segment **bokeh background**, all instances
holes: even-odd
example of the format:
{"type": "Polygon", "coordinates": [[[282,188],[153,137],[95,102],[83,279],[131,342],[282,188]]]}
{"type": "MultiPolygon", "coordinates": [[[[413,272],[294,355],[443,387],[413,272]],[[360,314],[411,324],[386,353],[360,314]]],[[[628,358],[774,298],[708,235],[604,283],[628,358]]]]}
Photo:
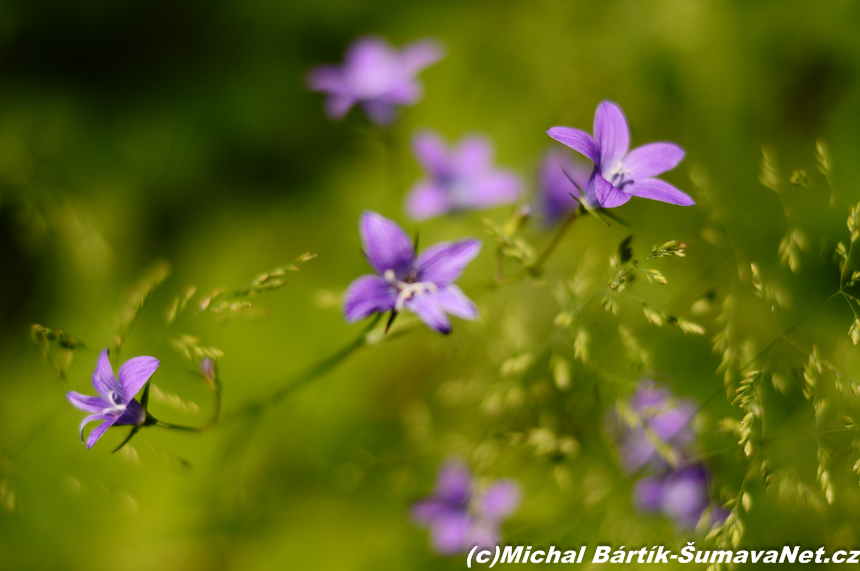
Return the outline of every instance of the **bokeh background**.
{"type": "MultiPolygon", "coordinates": [[[[747,463],[733,436],[716,432],[717,419],[742,413],[726,401],[711,344],[723,295],[737,290],[739,336],[761,349],[840,286],[832,249],[847,238],[847,206],[860,199],[860,5],[849,0],[760,2],[717,0],[318,2],[258,0],[3,1],[0,5],[0,488],[0,569],[454,569],[465,562],[432,554],[425,531],[410,524],[408,504],[432,489],[438,464],[453,454],[469,462],[481,478],[513,477],[523,486],[524,505],[504,526],[506,541],[538,546],[681,544],[696,535],[657,515],[638,514],[604,429],[604,412],[646,372],[704,406],[700,442],[716,475],[712,491],[739,487],[747,463]],[[553,385],[546,351],[519,377],[499,372],[503,362],[552,339],[553,350],[574,354],[567,340],[552,333],[558,307],[545,285],[526,282],[492,290],[483,287],[494,271],[493,247],[480,219],[504,223],[510,207],[413,224],[403,215],[403,196],[421,174],[408,145],[416,128],[434,128],[450,140],[478,131],[494,139],[499,163],[519,171],[533,197],[539,158],[552,144],[544,131],[555,124],[590,128],[595,106],[604,98],[617,101],[629,117],[634,145],[656,140],[676,141],[688,151],[684,163],[664,177],[699,201],[692,209],[635,199],[615,212],[630,226],[578,220],[547,266],[557,276],[571,276],[583,267],[598,286],[607,281],[609,256],[629,233],[638,257],[671,238],[688,243],[688,256],[653,262],[669,280],[667,287],[636,283],[632,297],[703,324],[704,337],[649,325],[636,301],[621,299],[618,317],[595,305],[582,317],[591,335],[589,363],[575,363],[570,389],[553,385]],[[254,310],[233,319],[198,319],[181,330],[220,350],[225,412],[266,396],[283,381],[355,339],[364,326],[344,323],[339,300],[349,281],[367,270],[359,252],[357,220],[369,208],[420,231],[422,245],[469,235],[484,238],[484,251],[460,281],[483,312],[478,322],[456,321],[448,338],[419,326],[361,351],[250,422],[224,423],[201,435],[146,428],[121,452],[110,454],[128,429],[114,428],[89,452],[77,439],[81,413],[65,402],[66,390],[87,392],[98,351],[114,342],[118,312],[153,263],[168,262],[173,273],[151,297],[127,338],[121,359],[144,353],[161,359],[152,411],[165,420],[199,425],[211,411],[211,396],[164,332],[164,309],[186,286],[235,288],[307,251],[317,254],[279,290],[251,299],[254,310]],[[398,45],[426,36],[440,40],[447,57],[421,74],[426,95],[384,136],[354,112],[342,123],[330,123],[322,113],[323,97],[305,90],[305,75],[314,64],[339,62],[352,39],[372,32],[398,45]],[[52,350],[69,377],[61,380],[28,334],[32,322],[62,329],[87,344],[72,353],[52,350]],[[789,222],[778,196],[759,181],[763,145],[777,158],[786,182],[793,169],[805,169],[807,186],[784,185],[789,222]],[[802,227],[809,242],[797,275],[778,264],[777,245],[788,227],[802,227]],[[792,300],[788,308],[771,311],[748,283],[751,260],[792,300]],[[648,372],[631,365],[616,331],[623,322],[653,356],[648,372]],[[813,157],[818,137],[832,152],[835,205],[813,157]],[[539,444],[561,434],[579,443],[565,454],[539,444]],[[714,294],[714,307],[694,316],[690,306],[705,294],[714,294]]],[[[831,448],[837,501],[819,511],[756,483],[744,544],[761,548],[796,542],[810,547],[860,544],[859,505],[850,431],[819,437],[798,381],[784,392],[766,390],[781,460],[773,460],[818,494],[816,446],[831,448]]],[[[850,376],[860,364],[847,335],[852,311],[840,298],[823,305],[792,332],[797,343],[818,349],[850,376]]],[[[771,360],[794,371],[805,356],[782,343],[771,360]]],[[[857,405],[850,393],[831,407],[834,426],[857,405]]],[[[539,248],[550,236],[538,223],[525,234],[539,248]]]]}

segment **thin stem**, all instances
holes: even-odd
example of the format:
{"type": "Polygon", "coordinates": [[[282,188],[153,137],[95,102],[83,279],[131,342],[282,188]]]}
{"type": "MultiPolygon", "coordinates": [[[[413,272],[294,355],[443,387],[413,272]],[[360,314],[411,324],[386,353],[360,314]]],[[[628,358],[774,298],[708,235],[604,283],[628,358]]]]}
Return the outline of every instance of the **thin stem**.
{"type": "Polygon", "coordinates": [[[531,272],[538,272],[549,257],[555,250],[566,232],[573,222],[578,216],[581,207],[577,207],[565,220],[561,226],[557,231],[550,242],[543,251],[533,263],[525,268],[531,272]]]}
{"type": "Polygon", "coordinates": [[[237,418],[253,414],[274,406],[291,393],[326,373],[334,368],[359,349],[368,345],[367,335],[380,321],[382,313],[375,316],[361,334],[348,344],[333,354],[303,372],[285,379],[284,385],[265,398],[252,401],[234,413],[226,416],[225,420],[237,418]]]}

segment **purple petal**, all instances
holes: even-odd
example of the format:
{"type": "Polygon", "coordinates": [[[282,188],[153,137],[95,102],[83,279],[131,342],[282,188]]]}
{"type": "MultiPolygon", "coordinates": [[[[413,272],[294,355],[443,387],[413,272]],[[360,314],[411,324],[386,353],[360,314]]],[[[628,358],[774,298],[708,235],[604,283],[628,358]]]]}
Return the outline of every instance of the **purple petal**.
{"type": "Polygon", "coordinates": [[[344,313],[347,321],[351,323],[362,319],[374,313],[383,313],[394,309],[397,297],[395,289],[381,277],[373,275],[365,275],[354,280],[345,294],[344,307],[344,313]]]}
{"type": "Polygon", "coordinates": [[[462,291],[459,287],[453,284],[450,284],[433,296],[446,313],[464,319],[472,320],[478,318],[478,311],[474,303],[462,291]]]}
{"type": "Polygon", "coordinates": [[[93,385],[99,394],[106,399],[115,401],[115,399],[111,399],[111,393],[114,392],[121,397],[123,393],[122,387],[115,377],[111,365],[108,355],[109,350],[105,349],[100,355],[98,359],[96,369],[93,375],[93,385]]]}
{"type": "Polygon", "coordinates": [[[341,119],[348,113],[352,106],[356,103],[355,99],[349,96],[341,95],[330,95],[325,102],[325,111],[329,118],[335,120],[341,119]]]}
{"type": "Polygon", "coordinates": [[[431,527],[431,542],[435,551],[440,554],[445,555],[451,555],[465,551],[468,537],[472,523],[471,517],[466,513],[452,513],[445,517],[435,520],[431,527]]]}
{"type": "Polygon", "coordinates": [[[403,47],[400,54],[400,60],[404,70],[407,74],[413,76],[427,67],[439,61],[444,56],[444,51],[441,45],[437,42],[433,40],[420,40],[411,43],[403,47]]]}
{"type": "Polygon", "coordinates": [[[360,223],[360,232],[365,254],[373,267],[381,276],[387,270],[393,270],[398,278],[403,279],[410,273],[415,254],[412,241],[396,223],[376,213],[368,211],[362,215],[360,223]]]}
{"type": "Polygon", "coordinates": [[[107,400],[99,396],[91,396],[81,394],[75,391],[72,391],[66,394],[68,400],[77,408],[86,412],[95,413],[100,413],[106,409],[113,407],[113,404],[107,400]]]}
{"type": "Polygon", "coordinates": [[[567,127],[553,127],[546,132],[549,136],[580,153],[596,164],[600,161],[600,150],[594,139],[587,133],[580,130],[567,127]]]}
{"type": "Polygon", "coordinates": [[[489,139],[483,136],[477,135],[472,135],[462,139],[452,154],[451,160],[453,164],[454,172],[462,176],[484,171],[491,167],[493,158],[493,146],[489,139]]]}
{"type": "Polygon", "coordinates": [[[580,197],[580,190],[586,189],[592,170],[592,166],[571,160],[568,154],[558,149],[552,149],[545,154],[540,168],[539,183],[540,206],[543,217],[552,222],[578,207],[578,202],[570,195],[580,197]],[[572,178],[576,185],[567,177],[572,178]]]}
{"type": "Polygon", "coordinates": [[[313,91],[320,91],[341,94],[345,94],[345,88],[340,69],[334,66],[320,66],[315,68],[309,73],[307,81],[308,88],[313,91]]]}
{"type": "Polygon", "coordinates": [[[119,371],[119,380],[123,388],[123,392],[127,401],[130,401],[145,384],[156,370],[160,363],[156,358],[148,356],[142,356],[133,358],[125,362],[121,367],[119,371]]]}
{"type": "Polygon", "coordinates": [[[655,200],[677,205],[689,206],[695,204],[692,198],[668,183],[659,179],[650,178],[646,178],[634,182],[625,188],[626,192],[634,196],[655,200]]]}
{"type": "Polygon", "coordinates": [[[103,435],[116,421],[116,419],[111,420],[107,420],[92,430],[87,439],[87,449],[91,449],[95,444],[103,435]]]}
{"type": "Polygon", "coordinates": [[[116,422],[116,424],[125,425],[138,425],[143,423],[146,418],[146,414],[139,402],[136,399],[132,399],[127,405],[126,409],[119,417],[116,422]]]}
{"type": "Polygon", "coordinates": [[[468,201],[468,207],[481,209],[514,202],[518,197],[522,188],[522,182],[516,174],[502,169],[483,175],[473,181],[468,187],[471,191],[468,201]]]}
{"type": "Polygon", "coordinates": [[[694,528],[700,516],[709,503],[707,488],[707,474],[702,466],[692,466],[671,473],[666,479],[661,509],[681,526],[689,528],[694,528]]]}
{"type": "Polygon", "coordinates": [[[416,221],[420,221],[435,217],[449,212],[453,209],[453,205],[448,195],[443,188],[434,182],[428,181],[421,181],[410,192],[406,200],[406,210],[411,219],[416,221]]]}
{"type": "Polygon", "coordinates": [[[521,491],[519,486],[514,480],[500,480],[489,487],[480,497],[477,508],[479,512],[486,517],[498,521],[504,519],[511,515],[519,506],[521,499],[521,491]]]}
{"type": "Polygon", "coordinates": [[[697,407],[689,402],[685,401],[679,403],[674,407],[663,411],[647,420],[648,425],[655,435],[665,442],[673,441],[677,444],[685,444],[691,442],[694,438],[693,432],[689,425],[697,411],[697,407]]]}
{"type": "Polygon", "coordinates": [[[624,158],[629,148],[629,132],[626,120],[622,111],[616,104],[610,101],[604,101],[599,104],[595,113],[593,132],[595,141],[600,151],[600,159],[599,161],[601,172],[606,172],[616,167],[618,162],[624,158]]]}
{"type": "Polygon", "coordinates": [[[408,105],[415,103],[421,99],[423,92],[421,85],[416,81],[409,80],[396,85],[388,91],[380,96],[378,100],[389,104],[408,105]]]}
{"type": "Polygon", "coordinates": [[[662,503],[664,492],[664,485],[663,478],[658,476],[647,476],[637,481],[634,487],[634,500],[637,506],[640,510],[649,512],[659,510],[662,503]]]}
{"type": "Polygon", "coordinates": [[[403,74],[395,52],[385,40],[375,37],[366,37],[358,40],[351,45],[344,60],[343,71],[344,82],[349,93],[358,99],[366,100],[382,96],[402,81],[403,74]]]}
{"type": "Polygon", "coordinates": [[[429,281],[434,283],[438,286],[445,286],[458,279],[467,265],[479,254],[482,245],[479,240],[471,239],[466,239],[455,242],[442,242],[426,249],[417,258],[414,265],[418,281],[429,281]]]}
{"type": "Polygon", "coordinates": [[[635,180],[657,176],[676,167],[684,157],[684,150],[672,143],[659,142],[644,145],[632,150],[622,161],[623,168],[631,172],[630,178],[635,180]]]}
{"type": "Polygon", "coordinates": [[[440,178],[449,176],[451,172],[449,154],[444,141],[436,133],[425,131],[417,134],[413,137],[412,142],[413,151],[417,159],[428,173],[433,176],[440,178]]]}
{"type": "Polygon", "coordinates": [[[80,424],[79,429],[82,443],[83,441],[83,432],[86,425],[90,422],[101,420],[105,422],[92,431],[87,441],[87,449],[91,448],[93,445],[104,432],[118,420],[121,415],[118,413],[112,413],[110,414],[95,414],[85,417],[80,424]]]}
{"type": "Polygon", "coordinates": [[[466,511],[466,506],[454,505],[438,497],[432,497],[415,502],[412,506],[410,512],[413,520],[418,524],[428,526],[433,524],[437,521],[466,511]]]}
{"type": "Polygon", "coordinates": [[[599,174],[595,172],[589,182],[588,188],[586,192],[587,195],[593,194],[602,208],[613,208],[624,204],[630,199],[630,195],[616,188],[599,174]]]}
{"type": "Polygon", "coordinates": [[[481,520],[472,522],[469,529],[464,550],[469,550],[473,547],[477,546],[486,549],[493,549],[499,544],[500,538],[499,526],[496,520],[481,520]]]}
{"type": "Polygon", "coordinates": [[[626,436],[619,451],[622,465],[625,471],[629,473],[635,472],[646,465],[649,465],[654,468],[662,468],[666,461],[657,453],[654,446],[646,435],[645,431],[641,429],[637,429],[626,436]]]}
{"type": "Polygon", "coordinates": [[[460,505],[465,509],[471,497],[472,477],[468,468],[462,463],[456,460],[450,460],[441,466],[437,478],[435,492],[438,497],[445,500],[450,505],[460,505]]]}

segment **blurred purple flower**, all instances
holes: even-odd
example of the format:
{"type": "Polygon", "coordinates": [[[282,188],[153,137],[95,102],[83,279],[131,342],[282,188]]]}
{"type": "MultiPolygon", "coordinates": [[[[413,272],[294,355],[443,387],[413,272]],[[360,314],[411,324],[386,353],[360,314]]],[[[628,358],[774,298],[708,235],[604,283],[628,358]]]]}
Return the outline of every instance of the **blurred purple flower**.
{"type": "Polygon", "coordinates": [[[134,397],[150,378],[160,364],[156,358],[145,356],[132,358],[121,366],[119,372],[119,380],[115,377],[108,356],[108,348],[100,354],[93,377],[93,385],[100,396],[87,396],[71,390],[67,395],[68,400],[76,407],[91,414],[83,419],[80,425],[81,438],[83,443],[83,429],[88,422],[100,420],[104,422],[91,431],[87,440],[87,449],[91,448],[112,425],[140,425],[146,420],[146,414],[141,405],[134,397]]]}
{"type": "Polygon", "coordinates": [[[478,313],[474,304],[453,282],[458,279],[465,267],[480,252],[481,242],[473,239],[439,243],[425,250],[417,257],[411,240],[396,223],[373,212],[364,212],[360,222],[360,231],[364,254],[370,264],[376,271],[377,275],[365,275],[352,282],[345,295],[344,313],[348,322],[356,322],[374,313],[397,312],[408,309],[434,330],[447,334],[452,328],[446,313],[465,319],[475,319],[478,313]]]}
{"type": "Polygon", "coordinates": [[[546,134],[589,158],[596,165],[585,189],[585,200],[598,204],[604,208],[617,207],[627,202],[632,195],[678,205],[694,205],[694,201],[687,195],[673,186],[654,177],[675,167],[684,157],[684,150],[672,143],[661,142],[646,144],[629,152],[629,132],[627,122],[621,109],[614,102],[604,101],[597,106],[593,127],[594,137],[583,131],[567,127],[552,127],[546,134]]]}
{"type": "Polygon", "coordinates": [[[457,461],[447,461],[440,469],[434,494],[412,505],[412,517],[419,525],[429,528],[431,535],[431,543],[435,551],[446,556],[467,551],[476,545],[489,548],[496,546],[500,539],[500,524],[518,508],[521,497],[520,487],[513,481],[507,479],[497,480],[478,496],[474,494],[472,477],[467,467],[457,461]]]}
{"type": "MultiPolygon", "coordinates": [[[[634,500],[639,509],[646,512],[660,512],[672,519],[679,527],[694,528],[705,510],[711,504],[708,492],[708,472],[702,465],[696,464],[643,478],[636,483],[634,490],[634,500]]],[[[713,521],[724,520],[726,516],[724,510],[714,507],[710,516],[713,521]]]]}
{"type": "MultiPolygon", "coordinates": [[[[576,186],[582,189],[586,188],[589,180],[592,167],[581,162],[571,159],[567,153],[557,149],[551,149],[545,154],[541,164],[538,189],[539,199],[539,207],[546,222],[551,224],[577,208],[579,204],[574,197],[580,197],[580,193],[576,186]]],[[[598,206],[596,203],[588,206],[598,206]]]]}
{"type": "Polygon", "coordinates": [[[464,137],[455,148],[449,149],[438,135],[432,132],[422,132],[413,137],[413,148],[415,155],[427,174],[427,178],[417,183],[407,196],[406,211],[415,220],[423,220],[459,210],[487,208],[515,201],[521,192],[522,184],[518,176],[511,171],[494,167],[492,144],[486,137],[475,135],[464,137]]]}
{"type": "Polygon", "coordinates": [[[437,62],[442,56],[442,48],[437,42],[430,40],[417,41],[404,46],[399,52],[381,37],[365,37],[355,41],[348,49],[342,66],[323,65],[312,70],[308,78],[308,86],[313,91],[325,92],[329,94],[326,104],[326,112],[331,119],[342,119],[355,104],[361,105],[372,122],[379,125],[388,125],[395,117],[398,106],[415,104],[422,96],[422,88],[417,79],[417,74],[427,67],[437,62]]]}
{"type": "MultiPolygon", "coordinates": [[[[691,401],[684,399],[675,399],[668,390],[650,381],[641,383],[631,401],[632,408],[641,416],[652,436],[668,444],[681,453],[694,441],[695,435],[690,424],[697,411],[696,405],[691,401]]],[[[666,462],[657,452],[654,445],[646,433],[645,427],[640,427],[634,430],[627,429],[622,437],[620,452],[622,466],[630,473],[647,466],[656,469],[665,467],[666,462]]]]}

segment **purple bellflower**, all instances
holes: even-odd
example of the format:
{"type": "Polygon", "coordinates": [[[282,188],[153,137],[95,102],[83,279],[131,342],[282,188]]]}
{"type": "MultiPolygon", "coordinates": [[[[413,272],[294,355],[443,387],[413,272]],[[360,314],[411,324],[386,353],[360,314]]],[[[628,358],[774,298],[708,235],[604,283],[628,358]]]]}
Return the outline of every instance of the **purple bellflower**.
{"type": "Polygon", "coordinates": [[[411,218],[419,221],[456,211],[472,209],[483,209],[514,202],[521,192],[522,184],[518,176],[510,171],[493,166],[493,148],[491,142],[483,136],[475,135],[464,137],[455,148],[449,149],[438,135],[432,132],[422,132],[413,137],[413,148],[415,155],[427,174],[427,178],[417,183],[410,192],[406,201],[406,209],[411,218]]]}
{"type": "Polygon", "coordinates": [[[347,321],[356,322],[374,313],[399,312],[405,308],[414,313],[431,328],[447,335],[452,329],[447,313],[465,319],[475,319],[478,313],[474,304],[453,282],[458,279],[465,267],[480,252],[481,242],[473,239],[439,243],[425,250],[417,257],[412,241],[396,223],[373,212],[364,212],[359,223],[364,255],[377,274],[363,275],[351,283],[345,295],[344,311],[347,321]]]}
{"type": "MultiPolygon", "coordinates": [[[[638,481],[634,489],[634,499],[639,510],[647,512],[661,512],[675,522],[679,527],[688,528],[695,527],[705,509],[710,505],[708,490],[708,473],[702,465],[694,464],[660,474],[648,476],[638,481]]],[[[725,516],[719,513],[713,513],[717,518],[725,516]]]]}
{"type": "Polygon", "coordinates": [[[584,200],[607,209],[623,205],[633,196],[652,199],[673,204],[686,206],[696,204],[689,196],[668,183],[654,177],[675,167],[684,157],[684,150],[672,143],[660,142],[647,144],[629,151],[629,130],[623,111],[614,102],[604,101],[598,105],[594,118],[593,137],[584,131],[567,127],[552,127],[546,134],[582,154],[594,163],[594,168],[584,190],[584,200]]]}
{"type": "Polygon", "coordinates": [[[89,450],[112,425],[142,425],[146,419],[146,414],[141,405],[134,397],[150,378],[161,363],[156,359],[148,356],[135,357],[124,363],[119,370],[119,380],[115,377],[108,355],[108,348],[100,354],[93,377],[93,385],[100,396],[87,396],[71,390],[67,395],[68,400],[76,407],[91,414],[83,419],[80,425],[81,439],[83,443],[83,431],[86,424],[92,421],[104,421],[89,433],[86,443],[89,450]]]}
{"type": "Polygon", "coordinates": [[[500,524],[518,508],[521,498],[520,488],[514,481],[505,479],[497,480],[480,494],[475,494],[471,473],[463,464],[457,461],[448,461],[440,468],[434,494],[417,502],[412,507],[412,517],[417,524],[429,528],[431,536],[431,545],[436,552],[443,555],[451,555],[468,551],[475,546],[494,548],[500,540],[500,524]]]}
{"type": "Polygon", "coordinates": [[[329,93],[326,103],[326,112],[331,119],[342,119],[354,105],[360,105],[373,123],[383,126],[391,123],[396,115],[397,107],[416,103],[422,97],[422,88],[416,77],[419,72],[441,59],[443,51],[437,42],[429,40],[416,41],[405,46],[398,51],[382,38],[366,37],[355,41],[348,49],[342,66],[320,66],[311,71],[307,83],[311,90],[329,93]]]}
{"type": "Polygon", "coordinates": [[[648,380],[640,385],[633,397],[631,405],[644,421],[644,426],[633,429],[625,429],[621,438],[620,455],[621,462],[626,471],[634,472],[644,467],[659,469],[666,467],[666,461],[660,456],[646,431],[646,427],[652,438],[656,438],[670,446],[682,455],[693,442],[695,438],[693,429],[690,425],[697,411],[696,405],[691,401],[683,399],[675,399],[668,390],[648,380]]]}
{"type": "Polygon", "coordinates": [[[577,185],[580,189],[586,189],[592,169],[590,165],[571,159],[567,153],[557,149],[551,149],[545,154],[540,167],[538,192],[540,197],[538,205],[545,221],[549,224],[555,223],[565,215],[575,210],[579,205],[576,198],[580,195],[577,185]]]}

